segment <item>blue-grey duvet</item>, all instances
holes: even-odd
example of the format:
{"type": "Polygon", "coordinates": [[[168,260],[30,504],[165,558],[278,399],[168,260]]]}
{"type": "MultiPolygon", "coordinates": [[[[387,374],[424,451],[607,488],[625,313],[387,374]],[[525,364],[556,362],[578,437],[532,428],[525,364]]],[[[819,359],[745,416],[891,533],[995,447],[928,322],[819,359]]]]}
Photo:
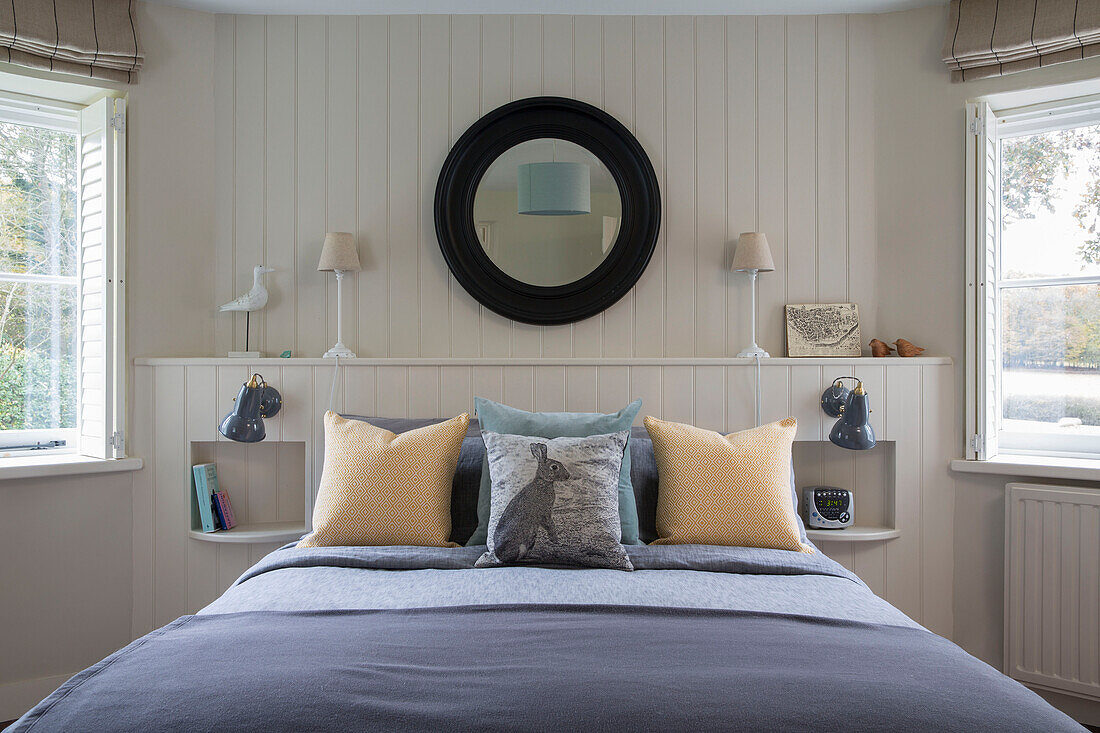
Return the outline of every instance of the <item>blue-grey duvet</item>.
{"type": "Polygon", "coordinates": [[[636,572],[522,567],[473,569],[482,548],[295,548],[287,546],[263,559],[212,605],[153,632],[73,678],[17,722],[11,731],[97,731],[598,730],[955,730],[1081,731],[1079,726],[1026,689],[909,620],[840,566],[819,554],[713,547],[629,547],[636,572]]]}

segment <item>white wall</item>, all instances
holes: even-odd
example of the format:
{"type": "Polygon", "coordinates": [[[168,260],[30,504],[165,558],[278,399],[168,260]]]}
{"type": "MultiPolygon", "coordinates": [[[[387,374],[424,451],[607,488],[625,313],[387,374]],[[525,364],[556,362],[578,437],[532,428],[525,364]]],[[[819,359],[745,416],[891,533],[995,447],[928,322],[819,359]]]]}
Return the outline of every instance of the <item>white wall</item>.
{"type": "Polygon", "coordinates": [[[128,170],[127,287],[128,351],[131,357],[158,355],[191,355],[208,353],[211,347],[214,311],[212,274],[214,150],[213,145],[214,110],[212,92],[214,62],[213,15],[142,3],[136,18],[148,58],[139,83],[129,88],[128,170]]]}
{"type": "MultiPolygon", "coordinates": [[[[944,13],[942,8],[929,8],[875,17],[878,72],[876,90],[876,182],[878,190],[878,279],[883,285],[878,303],[879,330],[891,340],[901,336],[928,348],[928,353],[952,355],[956,363],[956,433],[963,434],[964,310],[964,106],[967,99],[994,93],[1100,77],[1100,59],[1090,59],[998,78],[953,85],[940,59],[944,13]]],[[[999,668],[1003,655],[1004,483],[1022,478],[958,475],[956,479],[955,564],[955,641],[970,652],[999,668]]]]}
{"type": "MultiPolygon", "coordinates": [[[[214,16],[140,3],[135,16],[149,57],[139,83],[129,87],[128,168],[128,344],[131,355],[210,353],[212,338],[213,107],[212,87],[214,16]]],[[[99,660],[130,640],[132,596],[132,476],[128,472],[85,477],[0,481],[0,666],[0,721],[18,716],[73,673],[99,660]]]]}
{"type": "Polygon", "coordinates": [[[128,474],[108,474],[82,478],[0,481],[0,650],[0,719],[10,720],[65,680],[46,679],[41,687],[30,680],[72,674],[130,641],[131,549],[131,483],[128,474]]]}
{"type": "MultiPolygon", "coordinates": [[[[868,16],[735,17],[447,16],[342,17],[218,16],[215,89],[217,124],[216,296],[223,302],[250,287],[252,266],[262,261],[278,270],[268,277],[273,300],[252,326],[265,353],[316,357],[335,341],[335,282],[315,268],[325,230],[357,231],[365,269],[345,289],[344,342],[361,356],[609,356],[719,356],[736,354],[747,342],[747,277],[726,272],[727,243],[744,230],[766,231],[778,269],[761,277],[761,344],[776,355],[783,353],[783,303],[855,301],[864,307],[864,333],[875,334],[873,130],[873,19],[868,16]],[[574,325],[544,328],[512,323],[479,306],[450,276],[435,240],[432,205],[438,171],[452,142],[478,117],[508,101],[543,93],[580,98],[608,110],[636,134],[655,165],[664,198],[662,234],[653,260],[634,291],[605,313],[574,325]]],[[[243,316],[216,319],[215,353],[243,348],[243,316]]]]}

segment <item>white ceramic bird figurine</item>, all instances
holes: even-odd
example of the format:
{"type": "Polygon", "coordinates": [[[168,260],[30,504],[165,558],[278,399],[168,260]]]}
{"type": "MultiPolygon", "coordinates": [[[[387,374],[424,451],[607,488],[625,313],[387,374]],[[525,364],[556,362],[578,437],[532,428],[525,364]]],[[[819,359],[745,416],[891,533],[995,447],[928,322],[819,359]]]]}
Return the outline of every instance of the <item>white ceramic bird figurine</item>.
{"type": "Polygon", "coordinates": [[[263,274],[275,271],[272,268],[257,264],[254,268],[254,276],[253,285],[250,291],[232,301],[219,306],[218,311],[240,311],[249,312],[261,310],[265,307],[268,299],[268,292],[262,281],[263,274]]]}

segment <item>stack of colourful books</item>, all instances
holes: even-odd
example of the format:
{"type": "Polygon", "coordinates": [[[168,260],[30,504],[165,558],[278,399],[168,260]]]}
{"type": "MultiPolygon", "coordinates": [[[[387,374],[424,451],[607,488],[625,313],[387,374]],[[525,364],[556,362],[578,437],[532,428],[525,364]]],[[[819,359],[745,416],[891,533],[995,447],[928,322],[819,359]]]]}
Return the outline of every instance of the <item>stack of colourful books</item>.
{"type": "Polygon", "coordinates": [[[222,529],[231,529],[237,524],[227,492],[219,488],[216,465],[211,463],[193,465],[192,470],[192,482],[195,492],[199,516],[203,532],[212,532],[222,529]]]}

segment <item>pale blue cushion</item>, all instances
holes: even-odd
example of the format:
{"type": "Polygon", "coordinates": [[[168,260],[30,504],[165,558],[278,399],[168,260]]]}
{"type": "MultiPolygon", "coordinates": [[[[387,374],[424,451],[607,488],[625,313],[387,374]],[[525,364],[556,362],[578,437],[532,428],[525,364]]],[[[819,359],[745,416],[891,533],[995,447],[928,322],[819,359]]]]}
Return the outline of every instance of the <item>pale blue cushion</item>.
{"type": "MultiPolygon", "coordinates": [[[[475,408],[482,429],[493,433],[533,436],[548,438],[567,437],[583,437],[613,433],[630,429],[642,405],[641,399],[634,401],[618,412],[611,414],[589,413],[532,413],[479,397],[475,397],[475,408]]],[[[630,444],[625,449],[619,478],[618,493],[619,514],[623,544],[640,544],[636,503],[630,476],[630,444]]],[[[487,459],[483,462],[477,508],[478,524],[466,546],[486,544],[487,540],[491,501],[491,479],[487,459]]]]}

